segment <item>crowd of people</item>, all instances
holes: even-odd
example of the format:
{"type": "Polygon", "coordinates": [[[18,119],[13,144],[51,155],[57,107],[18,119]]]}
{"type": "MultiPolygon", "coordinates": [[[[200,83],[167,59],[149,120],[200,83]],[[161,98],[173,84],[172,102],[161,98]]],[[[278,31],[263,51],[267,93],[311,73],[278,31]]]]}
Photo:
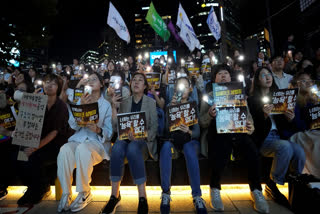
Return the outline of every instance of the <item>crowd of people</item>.
{"type": "Polygon", "coordinates": [[[14,177],[19,176],[28,189],[17,203],[22,205],[39,203],[50,191],[50,185],[58,176],[63,193],[58,206],[58,212],[69,211],[76,212],[85,208],[93,199],[90,189],[91,175],[95,166],[105,159],[110,161],[110,170],[111,196],[101,213],[114,213],[121,200],[120,186],[124,173],[124,166],[128,163],[134,183],[137,187],[139,200],[138,213],[148,213],[145,160],[152,159],[159,162],[162,193],[160,209],[161,213],[170,213],[172,160],[179,155],[184,155],[192,193],[193,201],[197,213],[207,213],[200,186],[200,177],[199,156],[207,157],[211,167],[210,188],[210,206],[217,211],[224,211],[224,206],[221,197],[221,176],[232,154],[237,154],[247,160],[248,178],[254,209],[261,213],[269,213],[269,207],[262,193],[261,180],[261,157],[273,157],[269,178],[266,182],[265,192],[281,205],[290,207],[287,199],[276,186],[285,184],[287,173],[301,174],[304,170],[320,178],[320,160],[318,156],[320,134],[319,130],[309,130],[306,108],[319,103],[319,99],[313,96],[311,89],[320,79],[320,48],[318,48],[313,59],[304,58],[301,50],[291,50],[269,59],[261,51],[255,61],[245,64],[238,50],[222,64],[216,64],[213,50],[203,54],[199,51],[175,62],[173,58],[161,56],[151,65],[140,56],[135,57],[129,56],[121,64],[108,58],[100,64],[81,64],[75,58],[72,65],[63,66],[59,63],[50,67],[44,64],[40,70],[32,66],[26,68],[10,67],[2,68],[0,80],[0,113],[11,112],[15,114],[19,109],[19,100],[15,96],[17,91],[30,93],[45,94],[48,98],[39,148],[23,148],[23,152],[28,156],[28,161],[17,161],[17,155],[22,147],[12,144],[12,138],[15,127],[5,128],[1,123],[0,134],[6,138],[0,142],[0,169],[2,173],[0,177],[0,200],[5,199],[8,193],[7,189],[14,177]],[[205,95],[213,95],[213,83],[225,83],[238,81],[241,74],[240,81],[244,82],[249,115],[246,123],[247,133],[237,134],[221,134],[217,132],[216,122],[217,110],[215,105],[210,105],[201,98],[205,95]],[[117,129],[117,114],[145,111],[148,138],[136,139],[131,132],[127,140],[118,140],[117,129]],[[166,106],[196,101],[199,123],[189,127],[182,124],[175,132],[169,132],[166,110],[166,106]],[[299,88],[295,108],[279,115],[270,114],[274,106],[261,100],[263,96],[271,96],[274,91],[287,88],[299,88]],[[82,127],[78,125],[70,109],[69,104],[83,105],[92,103],[98,103],[99,122],[82,127]],[[145,74],[149,72],[162,73],[161,83],[159,89],[149,85],[145,74]],[[90,86],[91,90],[85,91],[79,99],[75,99],[75,89],[90,86]],[[116,91],[113,76],[121,77],[121,96],[116,91]],[[76,199],[72,201],[73,172],[76,167],[76,199]],[[200,74],[192,75],[186,67],[191,64],[200,68],[200,74]],[[203,62],[210,66],[211,73],[201,72],[203,62]],[[173,70],[175,75],[173,84],[168,81],[173,70]],[[178,96],[178,89],[183,84],[183,93],[178,96]]]}

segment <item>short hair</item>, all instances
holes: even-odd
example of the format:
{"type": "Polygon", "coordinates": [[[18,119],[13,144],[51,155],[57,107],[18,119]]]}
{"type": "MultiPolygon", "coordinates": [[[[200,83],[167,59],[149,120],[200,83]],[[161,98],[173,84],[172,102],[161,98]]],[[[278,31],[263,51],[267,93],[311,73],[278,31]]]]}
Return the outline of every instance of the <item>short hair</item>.
{"type": "Polygon", "coordinates": [[[147,94],[149,90],[148,82],[146,77],[145,74],[137,72],[133,74],[130,82],[130,91],[132,95],[132,88],[131,90],[132,80],[133,80],[135,76],[139,75],[143,76],[144,80],[144,84],[146,87],[144,91],[144,94],[147,94]]]}
{"type": "Polygon", "coordinates": [[[225,70],[229,72],[231,78],[233,73],[233,72],[231,67],[226,64],[217,64],[219,65],[214,65],[212,68],[212,76],[211,80],[213,84],[214,83],[216,78],[216,76],[220,71],[225,70]]]}
{"type": "Polygon", "coordinates": [[[123,82],[125,82],[125,76],[124,72],[117,70],[115,70],[112,74],[111,76],[120,76],[123,82]]]}
{"type": "Polygon", "coordinates": [[[52,74],[48,74],[44,77],[43,81],[44,79],[44,82],[49,81],[53,81],[58,85],[57,94],[56,92],[57,96],[60,96],[62,89],[63,85],[63,81],[61,77],[55,74],[51,73],[52,74]]]}

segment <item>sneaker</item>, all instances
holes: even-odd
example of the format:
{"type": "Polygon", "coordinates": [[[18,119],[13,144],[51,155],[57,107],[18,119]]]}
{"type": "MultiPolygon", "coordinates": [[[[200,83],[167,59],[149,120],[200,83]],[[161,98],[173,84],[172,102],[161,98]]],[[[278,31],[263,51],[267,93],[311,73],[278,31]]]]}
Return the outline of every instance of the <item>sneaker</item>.
{"type": "Polygon", "coordinates": [[[72,212],[77,212],[85,208],[92,200],[92,195],[90,191],[88,192],[80,192],[74,201],[70,206],[71,213],[72,212]]]}
{"type": "Polygon", "coordinates": [[[207,210],[205,205],[205,201],[199,196],[197,196],[193,198],[193,203],[196,210],[196,213],[199,214],[207,214],[207,210]]]}
{"type": "Polygon", "coordinates": [[[72,199],[72,195],[69,193],[65,194],[63,194],[60,200],[58,207],[58,212],[61,212],[70,210],[70,206],[72,199]]]}
{"type": "Polygon", "coordinates": [[[210,188],[210,199],[211,203],[210,204],[214,211],[218,211],[220,212],[224,211],[224,206],[221,198],[220,191],[219,189],[215,188],[210,188]]]}
{"type": "Polygon", "coordinates": [[[7,189],[3,189],[5,190],[0,190],[0,201],[5,199],[7,197],[8,193],[7,189]]]}
{"type": "Polygon", "coordinates": [[[108,202],[101,212],[101,214],[114,214],[116,210],[116,209],[120,204],[121,199],[121,195],[120,194],[118,198],[117,198],[114,196],[112,194],[108,202]]]}
{"type": "Polygon", "coordinates": [[[28,205],[32,204],[31,201],[34,193],[33,192],[31,188],[29,187],[28,187],[23,196],[19,199],[18,198],[17,204],[20,206],[24,205],[28,205]]]}
{"type": "Polygon", "coordinates": [[[140,197],[139,200],[138,209],[137,213],[140,214],[148,214],[148,206],[147,199],[144,197],[140,197]]]}
{"type": "Polygon", "coordinates": [[[170,194],[164,193],[162,193],[161,198],[160,213],[163,214],[169,214],[170,212],[170,203],[171,199],[170,194]]]}
{"type": "Polygon", "coordinates": [[[262,192],[257,189],[253,190],[255,191],[251,191],[251,196],[254,203],[254,209],[259,212],[262,213],[269,213],[269,206],[264,197],[262,193],[262,192]]]}
{"type": "Polygon", "coordinates": [[[286,197],[281,193],[277,187],[276,183],[270,179],[266,182],[265,190],[266,194],[271,198],[277,203],[286,207],[290,209],[291,207],[286,197]]]}

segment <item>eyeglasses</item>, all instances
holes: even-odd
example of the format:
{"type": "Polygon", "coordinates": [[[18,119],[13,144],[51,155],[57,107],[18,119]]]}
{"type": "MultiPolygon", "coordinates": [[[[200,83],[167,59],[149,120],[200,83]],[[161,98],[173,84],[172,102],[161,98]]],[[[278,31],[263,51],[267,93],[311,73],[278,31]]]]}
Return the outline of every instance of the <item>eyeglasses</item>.
{"type": "Polygon", "coordinates": [[[316,82],[313,80],[299,80],[296,82],[300,83],[307,84],[313,84],[316,82]]]}

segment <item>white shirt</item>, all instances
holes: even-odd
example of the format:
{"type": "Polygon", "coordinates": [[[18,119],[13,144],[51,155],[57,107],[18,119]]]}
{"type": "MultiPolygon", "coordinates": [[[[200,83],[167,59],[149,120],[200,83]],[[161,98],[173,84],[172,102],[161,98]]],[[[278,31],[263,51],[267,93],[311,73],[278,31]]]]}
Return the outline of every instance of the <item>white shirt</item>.
{"type": "MultiPolygon", "coordinates": [[[[89,128],[85,127],[79,127],[73,116],[71,111],[69,107],[69,124],[72,129],[76,130],[75,134],[71,136],[68,140],[70,142],[86,142],[84,141],[94,142],[98,143],[105,151],[105,155],[104,159],[109,159],[108,154],[106,141],[108,141],[111,139],[113,130],[112,129],[112,109],[110,103],[101,96],[98,101],[99,115],[99,120],[97,124],[97,126],[101,128],[102,130],[102,136],[101,136],[96,133],[92,132],[89,128]]],[[[78,106],[81,102],[81,101],[80,99],[77,104],[78,106]]]]}
{"type": "Polygon", "coordinates": [[[289,84],[293,77],[292,75],[288,74],[287,74],[283,72],[282,78],[280,78],[272,72],[274,80],[279,89],[285,89],[289,87],[289,84]]]}

